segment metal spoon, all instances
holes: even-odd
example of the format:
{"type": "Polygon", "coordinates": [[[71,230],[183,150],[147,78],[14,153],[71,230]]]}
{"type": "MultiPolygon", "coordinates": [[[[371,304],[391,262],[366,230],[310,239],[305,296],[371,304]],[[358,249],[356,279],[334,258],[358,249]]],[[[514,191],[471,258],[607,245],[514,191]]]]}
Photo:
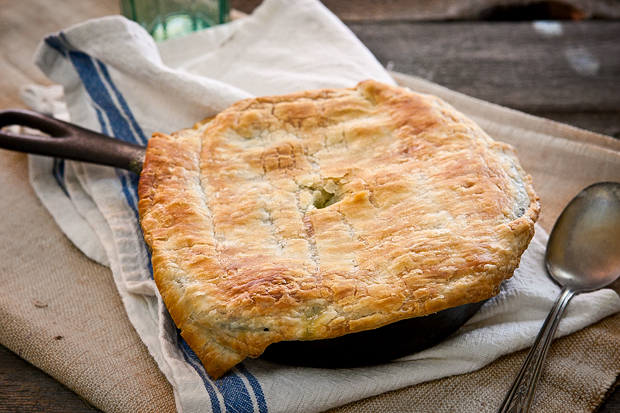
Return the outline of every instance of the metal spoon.
{"type": "Polygon", "coordinates": [[[558,219],[550,235],[545,258],[547,270],[550,276],[562,286],[562,290],[546,320],[518,375],[500,409],[499,413],[528,412],[548,351],[560,319],[571,298],[578,293],[597,290],[610,284],[620,276],[620,182],[605,182],[592,185],[581,191],[566,207],[558,219]]]}

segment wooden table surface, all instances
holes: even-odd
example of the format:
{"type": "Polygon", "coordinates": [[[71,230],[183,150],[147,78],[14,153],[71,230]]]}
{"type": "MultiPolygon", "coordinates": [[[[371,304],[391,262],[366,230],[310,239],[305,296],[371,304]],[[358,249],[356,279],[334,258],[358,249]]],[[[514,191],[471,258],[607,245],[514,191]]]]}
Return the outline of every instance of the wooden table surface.
{"type": "MultiPolygon", "coordinates": [[[[601,8],[604,1],[584,1],[582,11],[576,1],[565,1],[565,6],[544,7],[537,5],[520,8],[493,7],[510,1],[460,2],[460,15],[454,15],[454,0],[423,2],[417,7],[406,1],[381,2],[325,0],[325,4],[340,17],[385,66],[395,71],[416,75],[458,91],[495,103],[611,136],[620,138],[620,19],[587,19],[598,9],[598,17],[619,18],[620,5],[601,8]],[[586,18],[580,21],[562,20],[567,18],[586,18]]],[[[89,18],[119,13],[118,0],[81,1],[35,0],[24,1],[0,0],[0,108],[25,107],[19,97],[19,86],[28,83],[50,84],[31,61],[37,44],[44,35],[89,18]]],[[[0,412],[89,412],[98,411],[66,387],[0,345],[0,412]]],[[[620,412],[620,390],[611,394],[598,412],[620,412]]],[[[232,1],[234,8],[249,13],[260,1],[232,1]]]]}

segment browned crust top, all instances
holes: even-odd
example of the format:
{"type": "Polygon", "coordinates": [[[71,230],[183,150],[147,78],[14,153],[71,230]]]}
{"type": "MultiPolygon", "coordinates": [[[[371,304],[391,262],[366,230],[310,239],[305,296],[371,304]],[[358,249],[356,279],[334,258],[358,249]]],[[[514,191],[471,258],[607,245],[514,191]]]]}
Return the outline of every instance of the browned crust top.
{"type": "Polygon", "coordinates": [[[207,123],[169,135],[155,134],[149,143],[139,188],[141,222],[146,240],[151,249],[155,280],[171,316],[214,379],[248,356],[258,357],[270,343],[285,340],[328,339],[348,333],[376,328],[402,319],[426,315],[453,306],[482,300],[497,294],[501,282],[512,275],[532,236],[540,207],[529,178],[520,167],[512,147],[489,138],[480,128],[440,99],[367,80],[354,88],[307,91],[288,95],[249,99],[237,103],[207,123]]]}

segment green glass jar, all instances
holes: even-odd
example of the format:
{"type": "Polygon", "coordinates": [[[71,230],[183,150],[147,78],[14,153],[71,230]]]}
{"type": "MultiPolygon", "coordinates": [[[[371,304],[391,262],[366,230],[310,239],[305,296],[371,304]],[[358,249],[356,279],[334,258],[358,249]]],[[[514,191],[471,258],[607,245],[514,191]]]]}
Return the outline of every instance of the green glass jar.
{"type": "Polygon", "coordinates": [[[230,11],[230,0],[121,0],[122,15],[138,23],[148,31],[156,41],[159,41],[179,36],[229,21],[230,11]]]}

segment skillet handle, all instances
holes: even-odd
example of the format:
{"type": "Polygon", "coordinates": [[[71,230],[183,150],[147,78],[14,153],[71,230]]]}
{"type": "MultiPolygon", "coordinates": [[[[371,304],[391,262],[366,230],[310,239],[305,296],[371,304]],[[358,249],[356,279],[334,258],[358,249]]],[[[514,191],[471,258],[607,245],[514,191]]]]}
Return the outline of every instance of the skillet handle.
{"type": "Polygon", "coordinates": [[[80,161],[121,168],[131,171],[139,175],[142,169],[145,153],[144,147],[119,140],[32,111],[19,109],[0,110],[0,128],[12,125],[18,125],[36,129],[51,136],[39,136],[13,133],[0,129],[0,148],[29,153],[80,161]]]}

